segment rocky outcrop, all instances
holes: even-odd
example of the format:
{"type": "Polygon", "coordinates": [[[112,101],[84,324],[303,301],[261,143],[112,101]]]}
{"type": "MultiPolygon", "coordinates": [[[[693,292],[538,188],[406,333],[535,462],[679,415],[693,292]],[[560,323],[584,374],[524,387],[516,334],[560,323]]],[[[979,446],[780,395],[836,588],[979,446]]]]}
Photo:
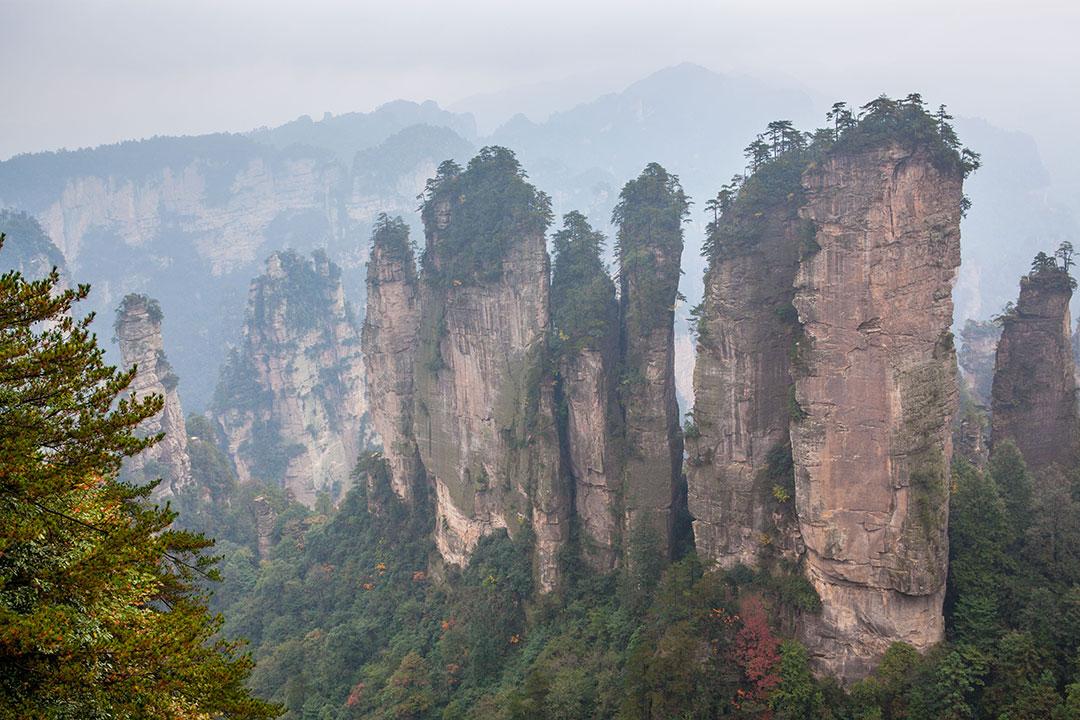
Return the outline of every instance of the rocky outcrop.
{"type": "Polygon", "coordinates": [[[464,565],[481,537],[502,528],[515,537],[530,525],[535,539],[536,579],[541,590],[550,590],[558,583],[558,552],[569,536],[569,496],[561,479],[560,456],[555,429],[553,383],[546,366],[549,313],[549,264],[544,233],[549,221],[548,199],[525,181],[514,155],[503,148],[487,148],[463,171],[452,163],[444,164],[429,186],[423,213],[427,243],[421,276],[421,344],[416,366],[414,426],[422,462],[434,489],[436,508],[435,539],[440,556],[451,564],[464,565]]]}
{"type": "Polygon", "coordinates": [[[131,294],[125,297],[118,308],[114,329],[125,368],[137,367],[136,373],[128,391],[132,396],[143,398],[152,394],[162,395],[164,402],[163,411],[140,424],[138,431],[142,437],[163,433],[161,441],[126,461],[125,471],[141,482],[161,478],[152,495],[157,499],[169,499],[193,488],[193,480],[187,447],[188,437],[177,388],[178,380],[165,356],[162,339],[161,325],[163,314],[157,301],[144,295],[131,294]]]}
{"type": "Polygon", "coordinates": [[[1003,330],[997,348],[992,395],[992,438],[994,443],[1009,438],[1017,445],[1029,467],[1036,469],[1055,463],[1066,465],[1073,460],[1077,449],[1078,429],[1075,366],[1070,332],[1071,324],[1069,305],[1072,294],[1071,279],[1067,272],[1054,266],[1021,278],[1019,300],[1014,311],[1003,316],[1003,330]]]}
{"type": "Polygon", "coordinates": [[[392,220],[383,216],[377,225],[373,237],[367,272],[367,306],[362,335],[362,346],[367,377],[367,394],[372,425],[382,444],[383,454],[389,466],[390,484],[395,494],[406,503],[411,503],[418,489],[422,472],[413,426],[414,392],[414,374],[420,317],[418,282],[413,251],[408,239],[408,228],[400,219],[392,220]]]}
{"type": "Polygon", "coordinates": [[[960,331],[961,346],[958,352],[958,362],[963,382],[975,405],[988,409],[991,405],[991,395],[997,346],[1003,327],[996,322],[988,321],[979,322],[969,319],[960,331]]]}
{"type": "Polygon", "coordinates": [[[277,513],[272,503],[267,497],[260,495],[253,498],[251,502],[251,508],[254,520],[258,556],[260,560],[268,560],[272,546],[272,537],[277,519],[277,513]]]}
{"type": "Polygon", "coordinates": [[[655,163],[624,187],[613,217],[618,226],[621,333],[621,350],[624,366],[622,399],[625,427],[625,447],[623,499],[628,542],[656,543],[656,551],[667,557],[671,556],[681,502],[686,503],[682,471],[683,442],[674,378],[674,309],[677,297],[683,245],[682,224],[687,212],[687,200],[677,178],[655,163]]]}
{"type": "Polygon", "coordinates": [[[794,301],[804,332],[795,380],[795,403],[791,433],[796,476],[796,501],[807,575],[823,601],[821,615],[805,617],[799,632],[818,668],[850,681],[866,674],[892,641],[904,641],[921,650],[940,640],[947,554],[948,469],[952,451],[949,429],[957,401],[955,355],[949,330],[952,320],[951,290],[960,260],[959,237],[963,171],[954,152],[863,135],[831,151],[804,174],[807,197],[801,215],[814,224],[817,250],[801,261],[794,301]]]}
{"type": "Polygon", "coordinates": [[[222,374],[214,402],[214,414],[222,429],[241,484],[255,480],[282,485],[299,501],[311,507],[323,492],[336,502],[351,485],[350,475],[364,441],[365,404],[359,327],[343,296],[339,269],[317,250],[310,260],[290,251],[272,254],[266,262],[266,273],[252,281],[241,348],[234,350],[222,374]]]}
{"type": "Polygon", "coordinates": [[[622,476],[621,414],[617,396],[619,331],[615,287],[600,257],[605,236],[592,230],[582,214],[574,212],[565,215],[563,229],[553,235],[555,257],[552,281],[552,315],[558,371],[558,397],[562,408],[561,439],[566,470],[573,489],[575,518],[582,557],[593,568],[602,572],[614,569],[620,558],[622,524],[619,498],[622,476]]]}
{"type": "Polygon", "coordinates": [[[791,395],[790,365],[799,329],[792,304],[794,279],[798,269],[803,224],[798,217],[799,171],[778,164],[760,168],[711,229],[715,251],[705,278],[705,293],[697,321],[698,355],[694,377],[695,404],[686,443],[688,451],[687,475],[689,510],[692,516],[696,549],[701,557],[722,567],[756,565],[761,549],[777,541],[777,515],[790,500],[773,489],[790,487],[790,447],[789,434],[791,395]],[[774,182],[779,190],[764,192],[774,182]]]}

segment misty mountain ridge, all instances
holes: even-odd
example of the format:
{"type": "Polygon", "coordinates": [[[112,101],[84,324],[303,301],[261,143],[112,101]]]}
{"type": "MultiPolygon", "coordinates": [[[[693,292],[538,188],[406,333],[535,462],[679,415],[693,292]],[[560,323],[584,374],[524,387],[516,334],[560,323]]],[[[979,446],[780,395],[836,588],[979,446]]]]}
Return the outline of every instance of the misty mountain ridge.
{"type": "MultiPolygon", "coordinates": [[[[649,162],[658,161],[678,175],[694,203],[686,235],[683,292],[693,305],[701,295],[704,202],[746,164],[742,149],[773,119],[789,119],[804,130],[822,124],[821,110],[809,93],[745,77],[728,77],[688,62],[658,71],[624,87],[535,122],[522,115],[512,117],[487,137],[478,137],[472,114],[445,110],[435,102],[392,101],[371,112],[301,118],[279,126],[235,134],[151,138],[88,149],[21,155],[0,163],[0,204],[32,213],[62,253],[75,278],[95,286],[89,305],[107,318],[123,294],[153,290],[163,305],[168,347],[189,410],[204,408],[224,355],[223,342],[237,339],[247,285],[269,253],[289,247],[305,252],[322,246],[341,267],[349,300],[362,307],[362,276],[371,226],[378,213],[401,214],[417,233],[416,197],[443,158],[464,161],[482,144],[510,146],[536,186],[551,195],[556,216],[577,208],[611,237],[610,219],[620,186],[649,162]]],[[[969,192],[974,204],[963,226],[965,262],[955,293],[957,321],[992,315],[1015,290],[1015,278],[1036,250],[1052,248],[1076,230],[1075,218],[1050,200],[1052,186],[1031,137],[997,129],[983,120],[960,120],[957,127],[965,141],[983,155],[983,168],[971,180],[969,192]]]]}

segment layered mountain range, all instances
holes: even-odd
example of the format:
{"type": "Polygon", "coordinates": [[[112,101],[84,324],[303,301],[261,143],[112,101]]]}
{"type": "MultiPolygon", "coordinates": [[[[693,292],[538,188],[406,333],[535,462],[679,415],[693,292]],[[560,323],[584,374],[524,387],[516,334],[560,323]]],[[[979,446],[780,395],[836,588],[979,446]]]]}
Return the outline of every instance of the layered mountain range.
{"type": "MultiPolygon", "coordinates": [[[[346,295],[362,308],[366,246],[356,240],[369,234],[378,213],[402,214],[418,236],[421,230],[414,199],[439,162],[449,157],[463,162],[480,143],[471,116],[442,110],[434,103],[396,101],[371,112],[299,119],[285,125],[238,134],[156,138],[91,149],[22,155],[0,162],[0,204],[33,214],[60,251],[73,277],[96,288],[87,306],[107,318],[124,294],[151,293],[163,306],[169,355],[181,379],[180,392],[190,410],[208,409],[224,354],[221,337],[236,343],[242,330],[247,284],[270,252],[292,248],[305,253],[322,246],[342,268],[346,295]]],[[[622,182],[650,161],[677,169],[690,197],[706,197],[746,164],[739,151],[743,140],[776,116],[808,121],[816,103],[803,92],[742,77],[725,77],[686,63],[659,72],[624,88],[535,122],[519,115],[498,128],[488,140],[514,148],[537,182],[550,192],[556,214],[579,208],[597,228],[606,229],[622,182]]],[[[1029,137],[997,129],[981,121],[959,121],[958,128],[983,154],[987,166],[968,186],[974,204],[965,223],[966,255],[957,290],[957,318],[989,318],[1012,292],[1012,271],[1039,249],[1072,237],[1077,222],[1049,198],[1050,180],[1029,137]]],[[[686,274],[681,289],[691,302],[679,307],[677,380],[684,407],[690,404],[693,353],[683,327],[686,309],[702,296],[702,269],[696,252],[705,238],[703,222],[686,226],[686,274]]]]}

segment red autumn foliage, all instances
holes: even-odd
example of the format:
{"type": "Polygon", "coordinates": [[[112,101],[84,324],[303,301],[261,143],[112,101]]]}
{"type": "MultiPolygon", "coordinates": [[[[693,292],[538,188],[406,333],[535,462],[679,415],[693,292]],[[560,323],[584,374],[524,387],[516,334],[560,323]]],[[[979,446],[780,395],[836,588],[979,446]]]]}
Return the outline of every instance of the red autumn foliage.
{"type": "Polygon", "coordinates": [[[735,661],[742,671],[749,687],[743,698],[755,706],[763,708],[762,718],[767,718],[771,715],[764,704],[769,694],[781,681],[776,669],[780,658],[779,649],[780,642],[769,627],[767,611],[761,598],[756,595],[748,595],[740,600],[740,619],[743,626],[737,631],[733,652],[735,661]]]}
{"type": "Polygon", "coordinates": [[[346,707],[353,707],[358,704],[365,689],[365,684],[362,682],[358,682],[351,690],[346,702],[346,707]]]}

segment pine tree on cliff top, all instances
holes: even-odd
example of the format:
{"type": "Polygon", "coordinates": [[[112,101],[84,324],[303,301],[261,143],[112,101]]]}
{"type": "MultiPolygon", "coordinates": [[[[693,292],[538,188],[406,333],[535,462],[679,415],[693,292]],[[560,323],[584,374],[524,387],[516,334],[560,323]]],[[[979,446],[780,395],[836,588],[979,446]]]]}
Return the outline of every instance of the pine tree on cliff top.
{"type": "Polygon", "coordinates": [[[89,328],[90,316],[77,321],[69,314],[74,304],[88,296],[88,285],[57,293],[58,273],[41,280],[30,283],[15,271],[0,278],[0,718],[198,717],[267,718],[277,714],[273,707],[252,698],[244,685],[252,661],[238,652],[236,644],[214,638],[222,620],[209,615],[197,576],[212,576],[213,559],[201,554],[212,542],[199,535],[168,529],[176,513],[147,504],[148,487],[136,488],[116,480],[121,461],[160,440],[135,437],[135,426],[162,409],[162,397],[118,399],[131,383],[135,370],[121,373],[104,363],[103,352],[89,328]]]}
{"type": "Polygon", "coordinates": [[[616,330],[617,309],[614,283],[608,274],[601,257],[605,239],[603,234],[593,229],[581,213],[575,211],[565,215],[563,228],[553,235],[554,258],[551,289],[553,325],[556,349],[572,352],[585,347],[599,349],[610,334],[616,330]]]}

